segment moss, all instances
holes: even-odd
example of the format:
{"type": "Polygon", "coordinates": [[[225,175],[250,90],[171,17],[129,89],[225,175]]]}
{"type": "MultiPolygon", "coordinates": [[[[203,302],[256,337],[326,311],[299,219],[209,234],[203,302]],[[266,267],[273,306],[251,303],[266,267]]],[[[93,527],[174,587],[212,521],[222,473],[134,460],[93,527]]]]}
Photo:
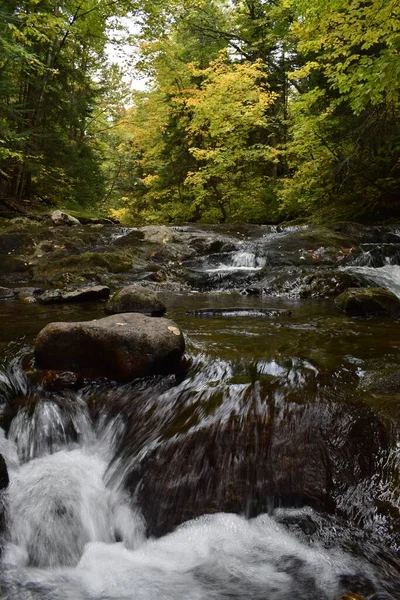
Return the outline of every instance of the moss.
{"type": "Polygon", "coordinates": [[[106,253],[87,252],[77,255],[68,256],[51,262],[50,264],[39,264],[35,267],[34,272],[35,280],[38,281],[66,283],[73,283],[81,281],[100,280],[102,276],[111,273],[125,273],[132,270],[132,258],[129,254],[122,252],[115,251],[106,253]]]}
{"type": "Polygon", "coordinates": [[[357,245],[360,240],[360,235],[355,235],[355,231],[336,231],[333,225],[332,227],[311,227],[307,229],[296,232],[292,235],[299,238],[303,244],[306,244],[312,248],[314,247],[323,246],[337,249],[346,248],[357,245]]]}
{"type": "Polygon", "coordinates": [[[363,317],[377,315],[383,315],[400,316],[400,301],[395,294],[386,289],[381,287],[375,288],[350,288],[341,294],[335,299],[335,303],[338,308],[350,316],[358,316],[363,317]]]}
{"type": "Polygon", "coordinates": [[[17,258],[13,256],[10,256],[6,254],[0,254],[0,273],[3,274],[20,273],[29,271],[31,267],[27,262],[22,259],[17,258]]]}
{"type": "Polygon", "coordinates": [[[130,271],[132,268],[132,257],[122,252],[110,252],[104,253],[86,252],[78,255],[67,257],[61,260],[59,264],[71,268],[92,268],[101,267],[112,273],[121,273],[130,271]]]}

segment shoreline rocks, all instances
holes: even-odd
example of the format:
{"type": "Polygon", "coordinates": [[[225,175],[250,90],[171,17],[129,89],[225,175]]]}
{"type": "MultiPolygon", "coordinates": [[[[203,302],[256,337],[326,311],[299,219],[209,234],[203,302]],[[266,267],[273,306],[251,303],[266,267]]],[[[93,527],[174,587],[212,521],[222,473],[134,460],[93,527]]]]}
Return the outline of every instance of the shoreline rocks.
{"type": "Polygon", "coordinates": [[[87,302],[107,299],[110,294],[110,287],[100,285],[98,286],[87,286],[67,291],[59,289],[51,290],[46,291],[38,297],[38,302],[42,304],[53,304],[78,302],[87,302]]]}
{"type": "Polygon", "coordinates": [[[35,367],[40,370],[53,370],[73,372],[88,378],[104,378],[120,382],[127,382],[137,378],[154,375],[169,374],[175,373],[185,350],[184,338],[178,326],[173,322],[164,318],[155,319],[138,313],[125,313],[85,322],[57,322],[48,324],[38,335],[35,344],[35,367]]]}
{"type": "Polygon", "coordinates": [[[374,288],[349,288],[335,299],[335,305],[343,312],[350,316],[357,317],[380,316],[385,316],[400,317],[400,300],[394,293],[382,287],[376,287],[374,288]]]}

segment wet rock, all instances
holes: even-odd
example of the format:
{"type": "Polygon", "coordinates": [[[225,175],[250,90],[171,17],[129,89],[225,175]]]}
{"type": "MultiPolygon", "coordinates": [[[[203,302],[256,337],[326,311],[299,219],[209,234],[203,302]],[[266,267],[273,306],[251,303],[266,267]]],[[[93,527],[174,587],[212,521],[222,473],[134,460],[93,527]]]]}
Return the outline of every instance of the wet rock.
{"type": "Polygon", "coordinates": [[[202,317],[259,317],[274,318],[282,316],[291,316],[291,310],[279,309],[247,308],[245,307],[232,307],[230,308],[209,308],[187,311],[187,314],[202,317]]]}
{"type": "MultiPolygon", "coordinates": [[[[9,482],[9,478],[8,473],[6,462],[2,455],[0,453],[0,491],[3,490],[8,487],[9,482]]],[[[1,530],[1,524],[0,526],[0,532],[1,530]]],[[[1,511],[1,506],[0,508],[0,513],[1,511]]],[[[0,516],[0,521],[1,519],[1,514],[0,516]]]]}
{"type": "MultiPolygon", "coordinates": [[[[154,405],[147,389],[134,390],[135,398],[141,400],[132,407],[121,443],[120,457],[126,486],[137,499],[143,511],[150,535],[163,535],[189,519],[216,512],[231,512],[253,517],[280,507],[297,507],[310,506],[319,512],[340,513],[351,519],[353,504],[341,498],[347,493],[351,496],[358,485],[363,490],[384,460],[388,458],[391,446],[389,432],[370,410],[357,406],[313,404],[304,403],[304,394],[295,393],[295,400],[274,400],[270,381],[233,389],[216,384],[209,396],[204,390],[196,397],[188,386],[170,405],[169,419],[165,418],[168,401],[166,395],[161,414],[158,392],[154,398],[154,405]],[[143,419],[143,405],[148,408],[143,419]]],[[[369,497],[364,500],[367,518],[374,499],[369,497]]],[[[357,520],[363,513],[363,507],[357,506],[357,520]]]]}
{"type": "Polygon", "coordinates": [[[61,290],[59,289],[46,291],[38,297],[38,301],[42,304],[74,303],[96,301],[106,299],[110,296],[110,287],[100,285],[98,286],[88,286],[69,291],[61,290]]]}
{"type": "Polygon", "coordinates": [[[79,216],[79,222],[84,225],[114,225],[119,223],[119,221],[104,217],[92,218],[79,216]]]}
{"type": "Polygon", "coordinates": [[[80,221],[74,217],[60,210],[56,210],[51,213],[51,220],[53,224],[57,226],[64,225],[72,226],[75,225],[80,225],[80,221]]]}
{"type": "Polygon", "coordinates": [[[83,380],[77,373],[65,371],[48,370],[46,371],[32,372],[27,374],[31,382],[47,391],[56,392],[68,389],[74,390],[81,387],[83,380]]]}
{"type": "Polygon", "coordinates": [[[25,273],[29,271],[32,267],[23,259],[19,258],[5,254],[0,254],[0,274],[25,273]]]}
{"type": "Polygon", "coordinates": [[[82,280],[91,281],[101,281],[103,277],[110,273],[126,273],[132,271],[132,257],[122,251],[113,249],[108,252],[84,252],[80,254],[74,254],[53,260],[50,264],[46,263],[40,263],[34,268],[35,281],[43,281],[52,285],[60,285],[80,283],[82,280]]]}
{"type": "Polygon", "coordinates": [[[144,234],[141,230],[134,229],[128,233],[117,238],[113,241],[113,245],[118,247],[118,246],[122,247],[126,246],[129,247],[135,245],[144,240],[144,234]]]}
{"type": "Polygon", "coordinates": [[[166,307],[159,299],[155,293],[151,290],[142,286],[132,285],[123,288],[114,293],[108,302],[104,310],[108,314],[131,313],[141,313],[149,316],[160,317],[164,315],[166,311],[166,307]]]}
{"type": "Polygon", "coordinates": [[[15,295],[14,296],[14,292],[12,289],[3,287],[0,287],[0,300],[13,299],[15,295]]]}
{"type": "Polygon", "coordinates": [[[1,538],[6,528],[6,525],[4,504],[1,497],[1,492],[7,488],[9,484],[9,479],[7,467],[5,460],[0,453],[0,559],[1,561],[2,547],[1,538]]]}
{"type": "Polygon", "coordinates": [[[36,287],[23,287],[19,288],[15,288],[14,291],[15,297],[19,300],[26,301],[24,302],[36,301],[37,297],[44,293],[44,289],[36,287]]]}
{"type": "Polygon", "coordinates": [[[395,294],[386,289],[381,287],[375,288],[350,288],[335,299],[335,303],[338,308],[350,316],[368,317],[369,316],[381,315],[400,316],[400,300],[395,294]]]}
{"type": "Polygon", "coordinates": [[[350,287],[359,287],[364,284],[363,278],[359,275],[343,271],[327,269],[310,268],[303,270],[293,267],[282,273],[282,271],[273,271],[259,283],[253,285],[245,289],[244,292],[251,295],[264,294],[270,296],[285,296],[295,298],[326,298],[338,296],[350,287]]]}
{"type": "Polygon", "coordinates": [[[117,381],[129,381],[135,378],[158,374],[172,373],[176,370],[184,351],[185,345],[183,335],[174,322],[163,318],[156,319],[136,313],[125,313],[87,322],[75,323],[58,322],[47,325],[38,335],[35,345],[35,362],[37,368],[75,372],[87,378],[105,377],[117,381]]]}
{"type": "Polygon", "coordinates": [[[14,230],[3,232],[5,233],[0,234],[0,253],[9,254],[13,254],[21,252],[28,246],[30,242],[30,237],[29,232],[16,230],[12,229],[14,230]]]}
{"type": "Polygon", "coordinates": [[[202,428],[187,435],[178,435],[168,443],[162,445],[144,460],[143,468],[134,480],[128,483],[134,488],[139,482],[138,499],[145,517],[150,535],[163,535],[185,521],[207,513],[230,512],[253,517],[277,506],[298,506],[309,505],[320,510],[332,510],[333,506],[330,494],[333,486],[328,457],[324,454],[319,433],[316,429],[311,436],[303,426],[293,428],[293,423],[288,423],[279,433],[274,430],[275,422],[273,416],[268,420],[249,411],[248,416],[241,419],[237,416],[208,430],[202,428]]]}
{"type": "Polygon", "coordinates": [[[390,372],[384,373],[380,373],[372,378],[367,387],[368,390],[374,393],[381,394],[385,395],[400,394],[400,371],[396,370],[391,370],[390,372]]]}
{"type": "Polygon", "coordinates": [[[345,263],[347,256],[355,251],[360,241],[361,235],[353,231],[351,235],[337,231],[333,227],[320,227],[314,226],[288,233],[280,238],[273,238],[265,243],[264,250],[268,260],[268,264],[272,266],[298,266],[311,265],[315,266],[322,265],[335,265],[345,263]]]}

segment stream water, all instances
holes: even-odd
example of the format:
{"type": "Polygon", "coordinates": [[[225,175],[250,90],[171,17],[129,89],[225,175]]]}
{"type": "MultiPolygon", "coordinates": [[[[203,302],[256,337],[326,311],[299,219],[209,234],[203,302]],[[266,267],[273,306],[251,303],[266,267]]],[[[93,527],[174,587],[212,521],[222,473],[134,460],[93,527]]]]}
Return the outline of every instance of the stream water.
{"type": "MultiPolygon", "coordinates": [[[[400,599],[399,458],[400,393],[397,386],[379,388],[375,383],[399,371],[400,321],[390,320],[356,320],[339,313],[331,300],[293,300],[224,293],[163,294],[169,317],[181,326],[187,341],[187,370],[179,376],[138,381],[128,385],[90,384],[78,391],[51,393],[28,383],[23,371],[36,333],[51,320],[88,320],[102,316],[101,305],[53,306],[7,302],[0,304],[1,335],[0,346],[0,451],[8,466],[10,484],[2,498],[7,526],[3,541],[0,577],[0,597],[9,600],[214,600],[221,599],[262,600],[336,600],[351,592],[382,599],[400,599]],[[286,309],[291,312],[269,319],[259,312],[202,318],[186,312],[199,308],[233,307],[286,309]]],[[[265,263],[247,248],[204,264],[204,271],[257,270],[265,263]]],[[[400,294],[398,265],[363,266],[351,267],[400,294]]]]}

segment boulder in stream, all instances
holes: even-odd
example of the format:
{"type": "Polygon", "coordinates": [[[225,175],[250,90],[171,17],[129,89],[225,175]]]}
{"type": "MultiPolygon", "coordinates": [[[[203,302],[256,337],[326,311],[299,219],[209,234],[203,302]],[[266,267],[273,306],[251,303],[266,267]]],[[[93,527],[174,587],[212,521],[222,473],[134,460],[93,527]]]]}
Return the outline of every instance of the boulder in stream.
{"type": "Polygon", "coordinates": [[[185,345],[183,335],[175,323],[164,318],[156,319],[137,313],[126,313],[86,322],[57,322],[48,324],[38,335],[35,345],[35,361],[37,369],[68,371],[90,378],[105,378],[121,382],[131,381],[135,378],[159,374],[169,374],[175,372],[184,353],[185,345]]]}
{"type": "Polygon", "coordinates": [[[375,288],[350,288],[341,294],[335,299],[335,303],[338,308],[349,316],[360,317],[365,317],[379,315],[400,316],[400,299],[392,292],[380,286],[375,288]]]}
{"type": "Polygon", "coordinates": [[[51,219],[53,224],[57,226],[64,225],[72,226],[75,225],[80,225],[80,221],[76,218],[60,210],[56,210],[51,213],[51,219]]]}
{"type": "Polygon", "coordinates": [[[106,313],[110,314],[131,313],[141,313],[149,316],[160,317],[164,315],[166,311],[165,305],[160,301],[155,292],[145,287],[136,285],[130,285],[116,291],[110,299],[105,308],[106,313]]]}

